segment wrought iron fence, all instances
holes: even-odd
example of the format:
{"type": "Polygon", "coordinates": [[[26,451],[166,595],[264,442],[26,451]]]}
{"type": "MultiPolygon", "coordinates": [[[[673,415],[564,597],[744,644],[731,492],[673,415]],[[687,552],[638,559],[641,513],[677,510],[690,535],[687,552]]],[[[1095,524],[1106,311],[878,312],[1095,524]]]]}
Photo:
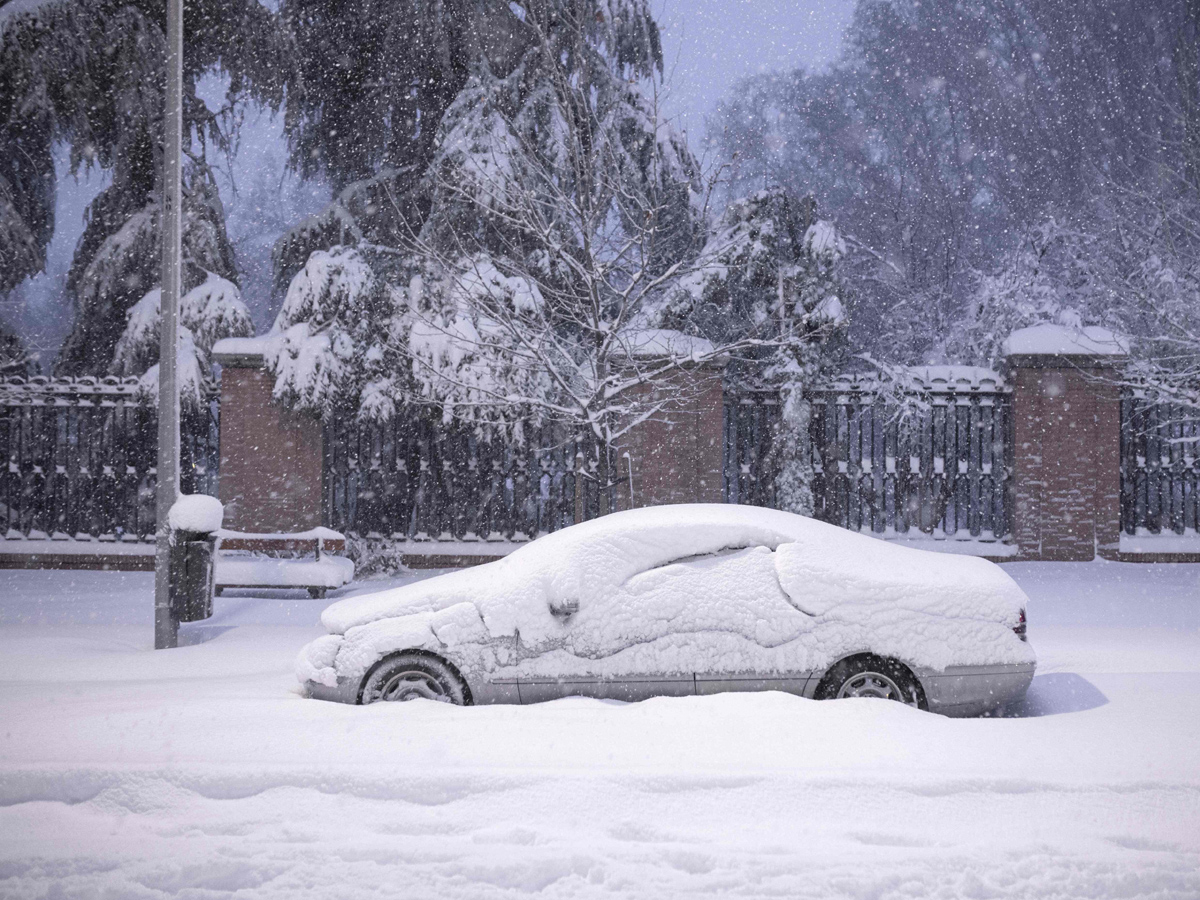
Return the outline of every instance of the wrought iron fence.
{"type": "Polygon", "coordinates": [[[1139,391],[1130,390],[1123,394],[1121,402],[1121,447],[1120,452],[1121,524],[1123,532],[1132,535],[1142,532],[1183,534],[1200,530],[1200,409],[1156,401],[1139,391]]]}
{"type": "MultiPolygon", "coordinates": [[[[977,374],[968,378],[928,378],[912,406],[904,411],[882,401],[871,379],[843,378],[812,391],[811,444],[816,516],[854,530],[1005,539],[1011,530],[1011,396],[999,377],[977,374]]],[[[337,424],[326,429],[326,519],[334,528],[360,535],[407,539],[527,539],[597,515],[614,504],[615,496],[601,496],[591,444],[558,428],[535,429],[520,443],[415,416],[398,416],[388,425],[337,424]]],[[[0,379],[0,532],[9,537],[47,536],[148,540],[154,529],[156,414],[135,379],[0,379]]],[[[1128,390],[1121,400],[1121,525],[1126,534],[1200,532],[1200,410],[1160,402],[1128,390]]],[[[723,488],[727,502],[776,506],[774,446],[779,415],[778,399],[764,394],[726,395],[723,488]]],[[[214,397],[205,411],[184,415],[180,481],[185,492],[216,493],[219,412],[214,397]]]]}
{"type": "MultiPolygon", "coordinates": [[[[881,400],[877,381],[867,377],[845,377],[810,391],[810,441],[815,517],[847,528],[879,534],[921,532],[936,536],[1004,539],[1011,532],[1011,396],[1000,376],[983,370],[961,370],[930,374],[904,409],[881,400]]],[[[726,397],[724,488],[727,502],[777,506],[775,453],[780,407],[773,395],[753,394],[726,397]]]]}
{"type": "MultiPolygon", "coordinates": [[[[54,378],[0,379],[0,531],[7,537],[83,537],[143,540],[153,538],[155,519],[157,412],[136,379],[54,378]]],[[[217,405],[214,398],[204,410],[185,412],[181,425],[181,490],[190,493],[215,493],[218,456],[217,405]]]]}
{"type": "Polygon", "coordinates": [[[593,444],[558,427],[529,428],[523,441],[507,440],[499,435],[485,435],[469,427],[432,422],[427,415],[397,415],[388,423],[337,422],[325,428],[325,518],[332,528],[364,537],[404,540],[527,540],[599,514],[615,502],[611,491],[600,491],[593,444]]]}

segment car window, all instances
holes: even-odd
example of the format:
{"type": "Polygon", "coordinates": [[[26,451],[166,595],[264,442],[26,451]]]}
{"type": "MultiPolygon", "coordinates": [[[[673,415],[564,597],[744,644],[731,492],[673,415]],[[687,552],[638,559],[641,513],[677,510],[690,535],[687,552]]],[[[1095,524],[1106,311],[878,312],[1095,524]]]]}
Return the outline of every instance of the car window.
{"type": "Polygon", "coordinates": [[[675,558],[652,567],[636,574],[628,580],[631,581],[651,572],[667,568],[671,566],[730,556],[749,548],[745,545],[733,545],[716,551],[696,554],[691,554],[675,558]]]}
{"type": "Polygon", "coordinates": [[[774,646],[794,638],[807,628],[809,619],[791,604],[780,587],[769,546],[732,549],[679,560],[638,574],[607,595],[592,598],[573,618],[568,643],[577,654],[606,655],[634,645],[705,632],[735,632],[764,646],[774,646]]]}

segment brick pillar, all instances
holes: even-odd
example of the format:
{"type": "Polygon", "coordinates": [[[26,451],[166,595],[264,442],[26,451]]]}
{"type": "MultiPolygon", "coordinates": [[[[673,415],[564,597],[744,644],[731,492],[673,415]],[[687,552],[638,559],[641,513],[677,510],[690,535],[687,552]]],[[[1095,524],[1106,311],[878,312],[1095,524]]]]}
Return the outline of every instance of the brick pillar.
{"type": "Polygon", "coordinates": [[[627,432],[618,450],[619,502],[623,508],[675,503],[722,502],[723,404],[723,370],[718,366],[694,366],[677,372],[655,385],[641,388],[643,398],[661,401],[664,405],[660,412],[627,432]]]}
{"type": "Polygon", "coordinates": [[[289,412],[272,401],[273,380],[264,368],[260,342],[255,339],[226,339],[214,347],[214,359],[222,365],[220,392],[220,462],[218,495],[225,507],[225,528],[250,532],[290,532],[303,530],[322,525],[323,471],[323,439],[321,422],[310,416],[289,412]]]}
{"type": "Polygon", "coordinates": [[[1008,374],[1013,388],[1014,466],[1014,536],[1022,558],[1052,560],[1092,560],[1098,551],[1107,557],[1118,552],[1120,507],[1119,482],[1120,396],[1114,369],[1125,361],[1123,343],[1100,329],[1077,330],[1045,325],[1015,332],[1006,344],[1008,374]]]}

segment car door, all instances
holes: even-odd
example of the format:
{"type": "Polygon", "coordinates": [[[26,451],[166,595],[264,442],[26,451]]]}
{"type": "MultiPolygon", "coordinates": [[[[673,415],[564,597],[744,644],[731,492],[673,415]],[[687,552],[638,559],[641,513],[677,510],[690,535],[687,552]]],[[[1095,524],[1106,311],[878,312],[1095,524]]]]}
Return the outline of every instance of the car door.
{"type": "Polygon", "coordinates": [[[615,675],[596,672],[584,672],[559,677],[531,676],[518,678],[517,685],[521,704],[534,703],[573,696],[634,702],[657,696],[687,696],[695,693],[695,680],[693,674],[676,675],[640,672],[615,675]]]}
{"type": "Polygon", "coordinates": [[[775,575],[771,549],[767,547],[736,548],[678,560],[633,576],[608,596],[591,598],[584,606],[557,610],[563,621],[562,639],[554,663],[543,668],[554,675],[520,678],[521,701],[531,702],[573,695],[629,700],[733,690],[778,689],[802,692],[808,673],[780,667],[774,650],[811,628],[809,619],[786,600],[775,575]]]}
{"type": "Polygon", "coordinates": [[[612,664],[611,659],[592,655],[578,655],[574,652],[584,641],[590,626],[579,624],[579,603],[573,600],[561,600],[551,605],[548,614],[556,619],[562,633],[555,649],[543,654],[532,667],[536,673],[524,674],[516,679],[521,703],[534,703],[573,696],[620,700],[630,702],[654,696],[679,696],[694,694],[694,676],[690,671],[673,673],[657,671],[655,666],[637,666],[630,668],[612,664]]]}
{"type": "Polygon", "coordinates": [[[711,652],[698,653],[694,674],[697,694],[704,695],[735,691],[777,690],[802,695],[810,676],[805,652],[796,645],[813,627],[812,618],[796,608],[783,591],[778,580],[773,549],[759,546],[719,559],[694,561],[681,576],[681,584],[685,589],[721,593],[725,617],[734,628],[711,652]]]}

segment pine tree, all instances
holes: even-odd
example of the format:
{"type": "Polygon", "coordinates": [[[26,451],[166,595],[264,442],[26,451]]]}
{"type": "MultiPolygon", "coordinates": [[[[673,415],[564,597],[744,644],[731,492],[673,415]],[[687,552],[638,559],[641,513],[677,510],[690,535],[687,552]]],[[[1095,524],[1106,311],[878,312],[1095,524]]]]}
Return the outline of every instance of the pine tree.
{"type": "MultiPolygon", "coordinates": [[[[49,149],[58,140],[70,144],[72,171],[96,165],[112,172],[112,183],[88,208],[86,230],[77,247],[68,280],[68,291],[76,306],[76,320],[55,367],[59,374],[103,374],[109,369],[130,308],[157,282],[165,6],[159,0],[48,0],[40,5],[27,4],[0,20],[0,170],[0,251],[14,247],[15,268],[5,267],[0,292],[44,266],[46,246],[53,231],[53,169],[49,149]]],[[[282,46],[270,12],[253,0],[201,0],[185,4],[184,131],[189,160],[184,213],[185,291],[203,282],[209,271],[236,282],[233,256],[207,155],[229,149],[237,105],[249,96],[277,105],[282,101],[282,46]],[[202,74],[215,71],[228,75],[229,87],[224,108],[212,111],[195,93],[202,74]]]]}
{"type": "MultiPolygon", "coordinates": [[[[51,157],[47,123],[44,116],[30,110],[18,120],[11,118],[6,122],[0,111],[0,259],[5,263],[0,269],[0,298],[27,277],[44,269],[46,249],[53,231],[54,217],[55,174],[51,157]]],[[[4,90],[0,87],[0,104],[3,104],[4,90]]]]}
{"type": "MultiPolygon", "coordinates": [[[[661,73],[661,48],[648,5],[640,0],[559,0],[504,7],[515,16],[506,46],[521,50],[511,56],[482,53],[469,58],[469,73],[437,124],[427,165],[412,157],[380,161],[377,173],[346,185],[324,213],[298,227],[280,242],[281,269],[299,264],[274,329],[276,397],[334,416],[355,408],[364,416],[385,416],[423,404],[434,414],[518,434],[526,424],[549,420],[565,424],[592,442],[595,478],[609,486],[613,450],[625,429],[658,409],[635,388],[729,350],[730,345],[711,342],[698,332],[665,332],[653,323],[664,292],[694,267],[704,225],[692,201],[699,187],[697,162],[658,111],[652,83],[661,73]]],[[[742,350],[758,340],[741,335],[732,342],[742,350]]]]}
{"type": "Polygon", "coordinates": [[[395,247],[429,212],[430,196],[423,179],[436,153],[440,122],[474,69],[482,65],[502,77],[513,71],[531,40],[525,6],[492,0],[378,0],[352,4],[336,0],[282,0],[279,14],[297,58],[288,72],[286,124],[292,168],[304,176],[324,176],[334,188],[335,197],[325,212],[289,231],[275,247],[276,283],[283,290],[314,251],[363,241],[395,247]]]}
{"type": "Polygon", "coordinates": [[[275,396],[289,406],[313,410],[328,419],[337,411],[355,411],[369,419],[390,419],[406,392],[412,390],[411,367],[403,357],[409,323],[409,295],[402,277],[389,284],[376,270],[388,271],[395,260],[390,255],[337,246],[329,251],[315,250],[290,285],[271,332],[276,336],[267,362],[276,377],[275,396]]]}
{"type": "MultiPolygon", "coordinates": [[[[398,10],[387,27],[406,30],[418,48],[416,54],[399,54],[392,42],[371,40],[350,54],[363,25],[356,12],[331,4],[284,3],[283,17],[299,35],[319,30],[328,38],[300,68],[313,74],[294,113],[293,163],[305,173],[320,169],[341,190],[324,212],[287,233],[276,247],[277,270],[284,284],[293,284],[277,327],[283,331],[298,324],[292,310],[304,309],[313,331],[350,308],[375,315],[374,334],[392,334],[391,318],[412,314],[408,284],[415,273],[425,273],[424,303],[435,304],[452,295],[452,275],[429,271],[429,255],[439,257],[447,269],[461,269],[482,254],[519,259],[538,250],[529,230],[511,226],[512,207],[501,209],[501,197],[542,196],[551,178],[564,176],[558,198],[582,197],[601,214],[619,211],[610,186],[616,174],[630,190],[669,194],[687,229],[692,221],[686,198],[696,167],[683,144],[659,121],[635,82],[659,71],[662,56],[655,24],[641,0],[601,2],[568,0],[514,4],[465,0],[440,4],[422,18],[423,3],[398,10]],[[303,268],[315,259],[323,273],[334,262],[352,259],[342,247],[353,247],[398,300],[392,310],[381,300],[331,306],[336,313],[322,318],[308,306],[313,274],[303,268]],[[591,197],[586,186],[572,184],[562,114],[605,143],[596,153],[606,168],[591,197]],[[569,107],[581,97],[563,79],[577,76],[597,90],[583,106],[569,107]],[[349,107],[359,111],[337,128],[320,127],[325,118],[349,107]],[[408,84],[418,69],[425,84],[410,92],[391,90],[392,82],[408,84]],[[378,134],[366,135],[367,123],[388,122],[378,134]],[[342,56],[353,71],[336,70],[342,56]]],[[[363,296],[388,293],[361,281],[363,296]]],[[[319,396],[311,391],[290,389],[292,396],[319,396]]]]}
{"type": "MultiPolygon", "coordinates": [[[[178,361],[180,392],[185,404],[198,409],[204,402],[204,390],[210,378],[212,346],[219,340],[228,337],[248,337],[254,334],[252,320],[235,284],[209,271],[203,282],[180,297],[179,322],[180,341],[178,361]]],[[[160,343],[159,338],[161,319],[161,289],[156,286],[131,307],[126,326],[116,345],[110,372],[117,376],[142,376],[144,387],[157,402],[157,379],[160,343]]]]}
{"type": "Polygon", "coordinates": [[[0,319],[0,378],[37,374],[37,362],[30,356],[18,335],[11,331],[4,322],[0,319]]]}
{"type": "Polygon", "coordinates": [[[838,265],[847,247],[833,224],[816,218],[816,204],[809,198],[796,202],[783,189],[762,190],[730,203],[708,240],[695,273],[686,277],[659,312],[659,323],[670,327],[699,331],[730,342],[748,334],[767,339],[732,365],[729,373],[736,389],[777,391],[781,401],[781,417],[772,447],[775,458],[777,504],[783,509],[805,515],[813,514],[811,447],[809,432],[810,406],[804,392],[819,375],[827,373],[844,353],[847,291],[839,278],[838,265]]]}

